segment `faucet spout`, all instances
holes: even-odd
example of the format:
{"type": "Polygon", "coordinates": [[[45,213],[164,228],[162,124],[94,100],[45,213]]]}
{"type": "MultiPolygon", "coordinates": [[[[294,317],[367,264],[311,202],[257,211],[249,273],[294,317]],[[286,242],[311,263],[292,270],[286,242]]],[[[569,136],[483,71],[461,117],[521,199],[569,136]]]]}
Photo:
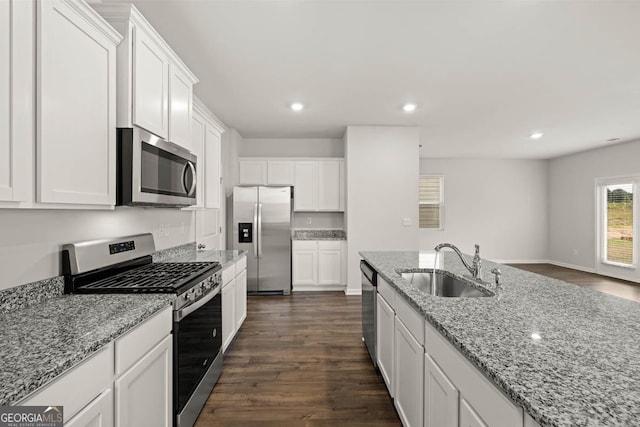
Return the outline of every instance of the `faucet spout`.
{"type": "Polygon", "coordinates": [[[465,267],[470,273],[473,279],[477,280],[481,280],[481,273],[482,269],[481,264],[481,259],[479,253],[479,246],[477,243],[475,246],[475,253],[471,264],[468,263],[465,258],[461,251],[454,245],[450,243],[442,243],[437,245],[434,249],[437,253],[444,248],[448,248],[454,251],[458,256],[465,267]]]}

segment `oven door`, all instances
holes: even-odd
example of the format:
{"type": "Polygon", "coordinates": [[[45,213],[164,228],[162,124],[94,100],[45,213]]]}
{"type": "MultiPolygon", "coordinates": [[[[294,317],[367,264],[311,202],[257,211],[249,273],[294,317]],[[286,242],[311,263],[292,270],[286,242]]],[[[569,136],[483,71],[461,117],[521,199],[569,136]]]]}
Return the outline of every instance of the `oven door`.
{"type": "Polygon", "coordinates": [[[192,425],[201,410],[221,372],[222,355],[221,351],[222,341],[222,316],[220,287],[192,305],[198,309],[190,312],[191,305],[174,314],[174,403],[177,420],[176,425],[192,425]],[[203,300],[207,300],[203,305],[199,306],[203,300]],[[182,313],[188,313],[183,317],[182,313]]]}

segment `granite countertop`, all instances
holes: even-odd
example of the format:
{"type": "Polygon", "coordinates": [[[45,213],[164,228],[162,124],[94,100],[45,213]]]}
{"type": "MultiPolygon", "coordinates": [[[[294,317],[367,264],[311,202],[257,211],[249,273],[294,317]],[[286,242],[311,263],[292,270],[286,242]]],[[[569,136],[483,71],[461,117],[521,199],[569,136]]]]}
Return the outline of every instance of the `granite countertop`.
{"type": "Polygon", "coordinates": [[[292,240],[346,240],[346,233],[342,230],[337,230],[333,229],[325,230],[298,229],[292,231],[292,240]]]}
{"type": "Polygon", "coordinates": [[[223,270],[228,266],[234,263],[243,256],[247,254],[247,250],[205,250],[203,251],[194,251],[168,259],[166,262],[220,262],[223,270]]]}
{"type": "MultiPolygon", "coordinates": [[[[491,381],[542,426],[590,426],[603,425],[628,426],[640,424],[640,304],[529,272],[483,260],[484,278],[488,281],[491,268],[498,267],[502,270],[503,291],[496,296],[484,298],[443,298],[423,294],[402,278],[398,271],[433,268],[434,253],[402,252],[361,252],[361,256],[411,304],[491,381]]],[[[461,275],[468,275],[455,253],[442,252],[437,268],[461,275]]]]}
{"type": "Polygon", "coordinates": [[[145,295],[95,294],[97,295],[63,295],[23,308],[18,308],[0,314],[0,341],[2,345],[0,352],[0,406],[14,404],[32,392],[79,363],[113,340],[122,335],[161,309],[171,304],[174,297],[160,294],[145,295]]]}

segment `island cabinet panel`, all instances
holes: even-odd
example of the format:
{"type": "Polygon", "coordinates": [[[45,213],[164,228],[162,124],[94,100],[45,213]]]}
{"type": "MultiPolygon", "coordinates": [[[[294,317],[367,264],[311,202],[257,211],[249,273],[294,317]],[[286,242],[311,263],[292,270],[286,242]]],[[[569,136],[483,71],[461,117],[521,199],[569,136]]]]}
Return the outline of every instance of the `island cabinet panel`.
{"type": "Polygon", "coordinates": [[[83,409],[74,417],[64,424],[65,427],[110,427],[114,426],[113,393],[111,389],[107,389],[99,396],[83,409]]]}
{"type": "Polygon", "coordinates": [[[247,315],[247,274],[246,269],[243,269],[237,276],[235,279],[236,293],[236,307],[235,311],[236,331],[239,330],[247,315]]]}
{"type": "Polygon", "coordinates": [[[488,427],[488,426],[465,399],[460,399],[460,427],[488,427]]]}
{"type": "Polygon", "coordinates": [[[222,339],[223,351],[225,351],[232,342],[236,328],[236,304],[235,277],[228,284],[224,284],[221,294],[222,314],[222,339]]]}
{"type": "Polygon", "coordinates": [[[394,375],[394,403],[402,422],[405,427],[423,427],[423,395],[424,389],[423,384],[424,348],[413,336],[409,330],[396,315],[395,319],[394,375]]]}
{"type": "Polygon", "coordinates": [[[524,427],[541,427],[530,415],[525,413],[524,422],[524,427]]]}
{"type": "Polygon", "coordinates": [[[395,330],[394,323],[395,313],[393,309],[385,300],[379,292],[377,295],[376,328],[376,339],[377,361],[378,367],[391,397],[394,397],[393,382],[394,348],[394,342],[395,330]]]}
{"type": "Polygon", "coordinates": [[[465,426],[514,427],[523,427],[523,410],[517,406],[500,391],[496,387],[429,323],[425,320],[425,351],[433,360],[459,392],[460,418],[460,425],[463,426],[463,421],[470,420],[465,426]],[[476,418],[480,420],[485,424],[472,424],[476,418]],[[463,411],[470,412],[463,417],[463,411]],[[463,409],[463,402],[467,408],[463,409]]]}
{"type": "Polygon", "coordinates": [[[458,427],[458,402],[459,394],[456,388],[428,354],[425,354],[425,362],[424,373],[425,377],[424,384],[425,389],[424,414],[424,427],[458,427]]]}

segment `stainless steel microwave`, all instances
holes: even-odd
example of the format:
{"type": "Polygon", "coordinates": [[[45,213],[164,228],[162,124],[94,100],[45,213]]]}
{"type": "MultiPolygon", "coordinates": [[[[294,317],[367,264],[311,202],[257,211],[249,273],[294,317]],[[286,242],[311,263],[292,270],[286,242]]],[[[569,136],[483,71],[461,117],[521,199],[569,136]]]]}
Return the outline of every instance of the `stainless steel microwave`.
{"type": "Polygon", "coordinates": [[[177,145],[164,140],[139,128],[119,128],[117,134],[117,205],[136,206],[180,207],[196,204],[196,186],[197,160],[196,156],[187,150],[177,145]]]}

